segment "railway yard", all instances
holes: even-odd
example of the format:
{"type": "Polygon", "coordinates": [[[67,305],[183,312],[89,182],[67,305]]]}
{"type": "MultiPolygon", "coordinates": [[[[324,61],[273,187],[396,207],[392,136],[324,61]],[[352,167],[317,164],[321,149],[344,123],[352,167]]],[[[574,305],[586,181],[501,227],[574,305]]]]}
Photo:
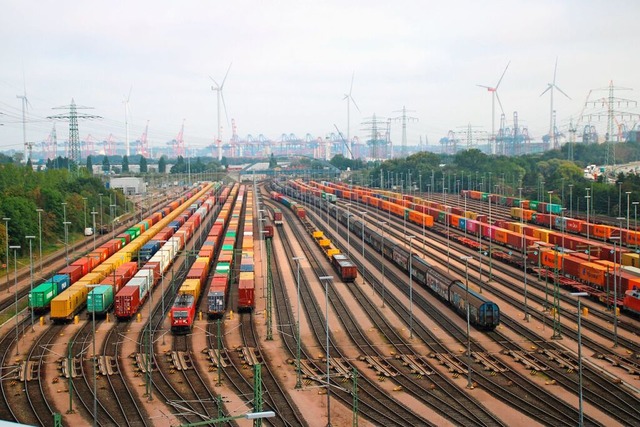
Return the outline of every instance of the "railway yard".
{"type": "Polygon", "coordinates": [[[147,215],[126,219],[107,235],[89,237],[73,246],[70,261],[62,254],[47,257],[31,284],[27,265],[0,292],[0,311],[13,314],[0,328],[2,368],[0,419],[32,425],[169,426],[187,425],[362,426],[497,426],[517,425],[572,426],[579,425],[620,426],[640,425],[640,320],[632,286],[640,285],[637,233],[562,217],[555,207],[473,193],[404,195],[329,182],[292,179],[245,183],[206,182],[158,199],[147,215]],[[248,421],[242,414],[271,412],[273,417],[248,421]]]}

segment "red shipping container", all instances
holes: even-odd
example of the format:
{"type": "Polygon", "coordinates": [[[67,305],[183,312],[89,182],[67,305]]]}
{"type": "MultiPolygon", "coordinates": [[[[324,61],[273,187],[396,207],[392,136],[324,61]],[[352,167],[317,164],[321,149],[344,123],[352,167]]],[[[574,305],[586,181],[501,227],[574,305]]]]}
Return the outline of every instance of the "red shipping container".
{"type": "Polygon", "coordinates": [[[136,313],[140,305],[139,292],[139,287],[135,286],[123,286],[116,295],[115,300],[115,315],[119,318],[125,319],[133,317],[136,313]]]}
{"type": "Polygon", "coordinates": [[[553,215],[542,213],[537,213],[535,216],[535,223],[544,226],[548,227],[553,219],[553,215]]]}
{"type": "Polygon", "coordinates": [[[563,259],[563,270],[565,275],[568,275],[574,278],[579,279],[580,275],[580,270],[581,266],[584,261],[581,259],[572,255],[566,255],[563,259]]]}
{"type": "Polygon", "coordinates": [[[69,275],[70,279],[70,283],[72,284],[79,280],[83,275],[82,270],[82,266],[69,265],[59,271],[59,274],[65,274],[69,275]]]}
{"type": "Polygon", "coordinates": [[[486,215],[477,215],[476,220],[478,221],[486,224],[488,221],[488,220],[486,215]]]}
{"type": "Polygon", "coordinates": [[[569,232],[576,233],[580,233],[582,230],[584,221],[579,220],[577,219],[569,218],[565,218],[565,223],[566,231],[569,232]]]}
{"type": "Polygon", "coordinates": [[[131,239],[131,235],[127,233],[122,233],[115,236],[118,238],[124,239],[126,244],[130,243],[131,239]]]}
{"type": "Polygon", "coordinates": [[[477,235],[479,227],[478,225],[478,221],[469,219],[467,219],[466,222],[466,228],[468,232],[472,234],[477,235]]]}
{"type": "Polygon", "coordinates": [[[73,266],[81,266],[82,276],[86,275],[90,271],[91,263],[88,257],[83,257],[78,259],[71,264],[73,266]]]}
{"type": "Polygon", "coordinates": [[[507,223],[507,221],[498,219],[500,220],[495,220],[494,223],[495,226],[506,230],[508,228],[507,223]]]}
{"type": "MultiPolygon", "coordinates": [[[[522,251],[523,247],[523,237],[521,234],[509,231],[506,231],[507,245],[510,247],[515,249],[519,251],[522,251]]],[[[526,238],[525,240],[525,246],[526,244],[526,238]]]]}
{"type": "Polygon", "coordinates": [[[238,310],[253,310],[255,302],[254,299],[254,294],[255,288],[254,281],[249,279],[239,280],[238,291],[238,310]]]}
{"type": "Polygon", "coordinates": [[[154,281],[153,285],[155,286],[161,278],[161,272],[160,263],[158,262],[147,262],[142,269],[146,269],[151,270],[153,271],[153,275],[154,281]]]}

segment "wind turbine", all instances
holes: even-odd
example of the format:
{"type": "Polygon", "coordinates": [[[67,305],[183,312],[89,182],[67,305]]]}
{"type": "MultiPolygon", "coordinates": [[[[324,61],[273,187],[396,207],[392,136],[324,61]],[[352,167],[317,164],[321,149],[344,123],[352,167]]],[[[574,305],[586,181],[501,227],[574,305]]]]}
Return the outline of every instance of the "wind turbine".
{"type": "Polygon", "coordinates": [[[352,151],[350,135],[350,104],[352,103],[360,113],[360,111],[355,101],[352,96],[352,91],[355,72],[352,73],[352,78],[349,93],[344,95],[343,100],[347,100],[347,149],[348,147],[347,154],[347,158],[350,159],[352,158],[352,151]]]}
{"type": "Polygon", "coordinates": [[[223,93],[222,93],[225,82],[231,67],[232,63],[231,62],[224,77],[221,84],[219,84],[209,75],[210,79],[214,82],[215,86],[211,86],[211,90],[217,92],[217,136],[218,156],[218,160],[221,161],[222,159],[221,128],[220,117],[220,104],[221,98],[224,108],[226,117],[228,122],[228,117],[223,93]]]}
{"type": "Polygon", "coordinates": [[[553,81],[547,84],[547,88],[541,93],[540,98],[547,92],[551,93],[550,94],[550,124],[549,137],[554,140],[554,149],[557,148],[554,138],[554,109],[553,105],[554,97],[554,89],[556,89],[566,97],[569,99],[572,99],[556,85],[556,81],[557,65],[558,59],[556,56],[556,60],[554,68],[553,81]]]}
{"type": "Polygon", "coordinates": [[[497,92],[501,82],[511,62],[509,61],[495,87],[488,86],[484,85],[477,85],[477,86],[485,88],[492,93],[492,129],[491,138],[493,138],[492,154],[495,154],[495,102],[497,98],[502,114],[504,111],[502,105],[497,92]]]}
{"type": "Polygon", "coordinates": [[[132,89],[131,85],[129,93],[127,97],[123,102],[125,105],[125,123],[126,139],[125,143],[126,153],[127,157],[130,156],[130,151],[129,130],[129,126],[128,119],[130,111],[129,106],[129,102],[132,89]]]}

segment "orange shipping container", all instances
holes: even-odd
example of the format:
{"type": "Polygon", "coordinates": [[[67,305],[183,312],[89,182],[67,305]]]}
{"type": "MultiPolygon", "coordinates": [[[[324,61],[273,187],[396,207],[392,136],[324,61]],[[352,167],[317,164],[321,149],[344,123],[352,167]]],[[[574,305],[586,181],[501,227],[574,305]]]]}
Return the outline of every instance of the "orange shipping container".
{"type": "Polygon", "coordinates": [[[507,233],[505,229],[500,228],[496,227],[494,230],[494,240],[497,242],[505,244],[507,243],[507,233]]]}
{"type": "Polygon", "coordinates": [[[547,267],[553,269],[557,268],[561,268],[562,262],[562,254],[553,250],[549,250],[545,251],[542,251],[541,255],[542,257],[542,264],[547,267]]]}
{"type": "Polygon", "coordinates": [[[605,276],[607,269],[607,267],[593,263],[585,262],[587,263],[583,263],[579,271],[579,278],[584,281],[593,284],[604,287],[605,280],[605,276]]]}

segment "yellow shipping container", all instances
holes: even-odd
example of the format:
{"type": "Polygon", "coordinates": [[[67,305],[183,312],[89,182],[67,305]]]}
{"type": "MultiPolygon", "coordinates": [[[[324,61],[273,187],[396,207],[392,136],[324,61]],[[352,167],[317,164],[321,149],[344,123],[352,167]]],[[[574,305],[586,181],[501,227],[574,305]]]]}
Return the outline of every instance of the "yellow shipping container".
{"type": "Polygon", "coordinates": [[[254,278],[254,272],[240,272],[239,280],[253,280],[254,278]]]}
{"type": "Polygon", "coordinates": [[[640,254],[634,253],[623,253],[621,259],[622,266],[623,265],[637,267],[639,267],[640,263],[640,254]]]}
{"type": "Polygon", "coordinates": [[[198,279],[186,279],[181,286],[179,290],[179,294],[186,294],[193,295],[197,299],[199,295],[200,288],[200,284],[198,279]]]}
{"type": "Polygon", "coordinates": [[[330,246],[331,244],[330,240],[325,238],[324,238],[320,240],[319,239],[318,244],[323,248],[325,248],[330,246]]]}
{"type": "Polygon", "coordinates": [[[76,283],[85,282],[88,284],[94,284],[101,283],[99,282],[107,276],[105,274],[96,272],[91,272],[81,278],[81,280],[76,283]]]}
{"type": "Polygon", "coordinates": [[[472,220],[476,220],[477,216],[477,213],[472,211],[465,211],[464,214],[465,218],[472,219],[472,220]]]}
{"type": "Polygon", "coordinates": [[[331,248],[326,251],[326,254],[328,258],[331,258],[333,255],[340,254],[340,251],[337,249],[331,248]]]}
{"type": "Polygon", "coordinates": [[[86,286],[90,283],[79,281],[66,290],[51,301],[51,319],[70,319],[79,307],[81,307],[86,303],[88,292],[91,290],[86,286]]]}
{"type": "Polygon", "coordinates": [[[319,238],[323,237],[323,233],[324,232],[316,230],[318,231],[314,231],[312,235],[313,235],[314,238],[319,238]]]}

